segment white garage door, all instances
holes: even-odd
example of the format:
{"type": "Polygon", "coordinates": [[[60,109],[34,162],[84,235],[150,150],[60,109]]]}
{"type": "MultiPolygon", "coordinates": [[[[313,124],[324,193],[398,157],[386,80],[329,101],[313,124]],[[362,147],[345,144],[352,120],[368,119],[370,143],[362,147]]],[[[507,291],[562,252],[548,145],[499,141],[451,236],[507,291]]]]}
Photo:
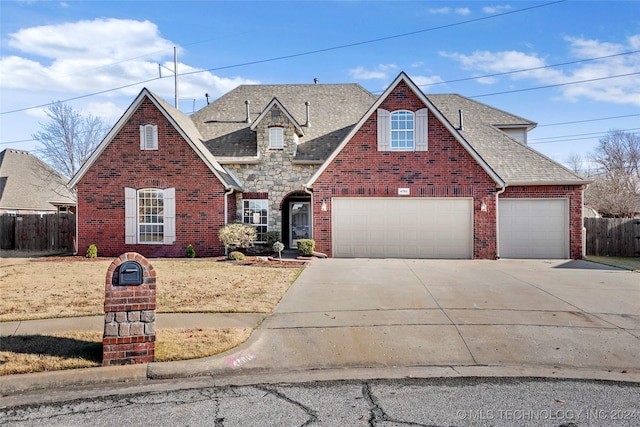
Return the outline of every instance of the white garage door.
{"type": "Polygon", "coordinates": [[[473,234],[472,199],[460,198],[333,198],[332,203],[333,257],[391,258],[472,258],[472,240],[473,234]]]}
{"type": "Polygon", "coordinates": [[[559,259],[568,258],[568,200],[564,199],[534,199],[504,199],[499,201],[499,254],[501,258],[536,258],[559,259]]]}

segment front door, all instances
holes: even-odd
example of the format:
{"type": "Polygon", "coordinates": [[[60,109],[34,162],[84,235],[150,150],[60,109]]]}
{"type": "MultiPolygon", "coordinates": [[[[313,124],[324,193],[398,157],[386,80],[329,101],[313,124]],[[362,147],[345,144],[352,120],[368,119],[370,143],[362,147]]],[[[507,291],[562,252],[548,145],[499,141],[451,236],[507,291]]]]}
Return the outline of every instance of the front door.
{"type": "Polygon", "coordinates": [[[292,202],[289,204],[290,220],[289,222],[290,226],[290,248],[297,248],[297,241],[300,239],[307,239],[312,238],[311,234],[310,211],[310,202],[292,202]]]}

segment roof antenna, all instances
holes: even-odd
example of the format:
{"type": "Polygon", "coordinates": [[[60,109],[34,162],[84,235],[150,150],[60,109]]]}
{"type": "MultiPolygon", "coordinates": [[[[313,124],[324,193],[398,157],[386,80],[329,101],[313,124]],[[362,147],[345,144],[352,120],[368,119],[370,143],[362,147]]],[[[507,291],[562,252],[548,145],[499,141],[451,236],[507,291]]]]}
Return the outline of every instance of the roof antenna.
{"type": "Polygon", "coordinates": [[[463,129],[464,131],[464,123],[463,110],[461,109],[458,110],[459,116],[459,126],[458,130],[462,131],[463,129]]]}
{"type": "Polygon", "coordinates": [[[209,94],[207,93],[205,93],[206,101],[207,101],[207,105],[209,105],[210,101],[209,103],[209,94]]]}
{"type": "Polygon", "coordinates": [[[318,78],[314,78],[314,84],[319,84],[319,79],[318,78]]]}

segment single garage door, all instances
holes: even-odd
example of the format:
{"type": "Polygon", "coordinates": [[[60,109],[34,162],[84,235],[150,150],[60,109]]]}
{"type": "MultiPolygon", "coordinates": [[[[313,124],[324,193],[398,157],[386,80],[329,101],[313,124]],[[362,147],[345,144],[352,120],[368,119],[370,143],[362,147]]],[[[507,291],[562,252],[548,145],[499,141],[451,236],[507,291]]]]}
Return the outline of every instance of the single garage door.
{"type": "Polygon", "coordinates": [[[391,258],[472,258],[472,249],[473,233],[472,199],[458,198],[336,198],[332,200],[333,257],[391,258]]]}
{"type": "Polygon", "coordinates": [[[504,199],[499,201],[499,254],[501,258],[526,258],[561,259],[568,258],[568,241],[569,237],[568,226],[568,199],[504,199]]]}

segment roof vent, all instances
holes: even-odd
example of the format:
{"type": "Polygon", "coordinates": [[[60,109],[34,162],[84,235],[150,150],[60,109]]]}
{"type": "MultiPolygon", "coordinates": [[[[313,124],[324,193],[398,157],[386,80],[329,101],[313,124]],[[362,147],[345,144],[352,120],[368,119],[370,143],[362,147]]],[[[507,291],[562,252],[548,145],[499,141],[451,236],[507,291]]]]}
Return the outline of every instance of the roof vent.
{"type": "Polygon", "coordinates": [[[318,78],[314,78],[314,84],[319,84],[319,79],[318,78]]]}
{"type": "Polygon", "coordinates": [[[310,127],[310,105],[309,101],[305,101],[306,111],[306,121],[305,125],[306,127],[310,127]]]}
{"type": "Polygon", "coordinates": [[[463,110],[461,109],[458,110],[459,116],[459,125],[458,130],[462,131],[463,129],[464,131],[464,123],[463,110]]]}
{"type": "Polygon", "coordinates": [[[250,114],[250,109],[249,104],[250,106],[250,102],[249,100],[245,100],[246,114],[245,122],[247,123],[251,123],[250,114]]]}

